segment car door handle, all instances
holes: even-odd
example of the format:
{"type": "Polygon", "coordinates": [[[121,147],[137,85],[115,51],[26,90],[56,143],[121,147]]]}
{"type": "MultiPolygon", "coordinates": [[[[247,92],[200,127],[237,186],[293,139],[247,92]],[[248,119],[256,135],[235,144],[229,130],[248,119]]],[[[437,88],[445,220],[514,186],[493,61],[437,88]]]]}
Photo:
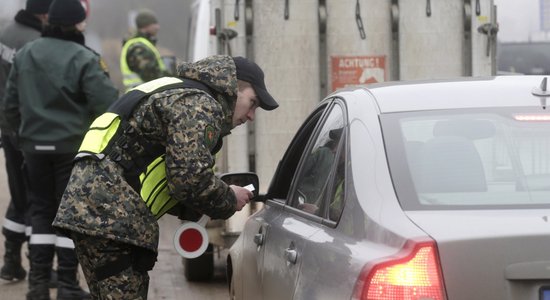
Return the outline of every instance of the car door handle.
{"type": "Polygon", "coordinates": [[[297,260],[297,251],[291,248],[286,248],[284,252],[284,255],[287,261],[293,264],[295,264],[297,260]]]}
{"type": "Polygon", "coordinates": [[[261,233],[259,233],[254,235],[254,239],[253,239],[255,244],[258,246],[259,246],[263,245],[264,239],[264,235],[261,233]]]}

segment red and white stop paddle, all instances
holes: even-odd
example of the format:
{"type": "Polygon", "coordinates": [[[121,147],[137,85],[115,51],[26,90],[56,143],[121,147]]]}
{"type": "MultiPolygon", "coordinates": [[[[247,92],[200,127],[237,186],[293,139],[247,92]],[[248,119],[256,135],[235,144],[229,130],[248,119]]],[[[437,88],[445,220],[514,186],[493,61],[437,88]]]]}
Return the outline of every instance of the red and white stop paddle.
{"type": "MultiPolygon", "coordinates": [[[[190,259],[196,258],[203,254],[208,247],[209,241],[208,235],[205,227],[210,218],[208,215],[204,215],[196,222],[187,222],[183,224],[176,230],[173,241],[175,249],[182,257],[190,259]]],[[[250,191],[254,191],[254,186],[251,184],[244,187],[250,191]]]]}
{"type": "Polygon", "coordinates": [[[179,227],[175,233],[173,242],[176,250],[182,257],[191,259],[199,256],[205,252],[208,246],[209,240],[205,226],[210,219],[208,215],[204,215],[196,222],[186,222],[179,227]]]}

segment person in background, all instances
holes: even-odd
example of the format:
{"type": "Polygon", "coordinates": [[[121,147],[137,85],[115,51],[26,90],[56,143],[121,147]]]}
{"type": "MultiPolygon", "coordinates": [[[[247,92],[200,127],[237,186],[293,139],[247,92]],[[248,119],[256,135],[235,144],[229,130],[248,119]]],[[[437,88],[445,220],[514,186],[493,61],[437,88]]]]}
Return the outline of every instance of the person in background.
{"type": "Polygon", "coordinates": [[[93,119],[103,113],[118,96],[118,92],[109,78],[105,65],[98,54],[86,47],[83,32],[85,28],[86,11],[79,0],[53,0],[48,12],[48,23],[43,30],[42,37],[26,44],[15,55],[8,79],[5,94],[0,109],[5,118],[2,127],[17,133],[18,144],[24,156],[32,214],[31,219],[32,233],[29,240],[30,262],[29,285],[27,300],[50,299],[48,286],[54,255],[57,254],[58,300],[90,299],[90,295],[81,288],[77,279],[78,264],[72,239],[56,234],[52,225],[60,200],[69,179],[74,157],[82,139],[93,119]]]}
{"type": "Polygon", "coordinates": [[[222,139],[234,128],[248,121],[253,121],[258,107],[268,110],[276,109],[279,105],[267,91],[262,70],[257,64],[245,58],[217,55],[192,63],[183,63],[178,66],[177,77],[163,77],[143,84],[126,93],[110,107],[109,111],[95,120],[83,141],[68,185],[63,196],[53,226],[67,233],[75,242],[77,254],[93,297],[99,299],[147,299],[149,279],[147,272],[153,268],[158,253],[159,231],[157,220],[169,211],[190,212],[200,215],[205,214],[214,219],[227,219],[249,202],[253,194],[245,188],[226,184],[214,175],[215,154],[220,150],[222,139]],[[162,185],[147,181],[148,177],[139,175],[156,167],[160,163],[165,164],[160,169],[165,176],[155,176],[162,185]]]}
{"type": "Polygon", "coordinates": [[[123,84],[126,91],[145,82],[165,76],[169,76],[170,72],[168,71],[156,46],[157,36],[160,26],[154,13],[149,10],[141,10],[137,15],[135,19],[135,23],[137,31],[134,36],[123,43],[120,59],[120,67],[123,79],[123,84]]]}
{"type": "MultiPolygon", "coordinates": [[[[2,227],[2,233],[5,238],[5,244],[4,264],[0,270],[0,278],[8,281],[21,280],[26,277],[26,271],[21,264],[21,251],[23,243],[27,240],[27,235],[30,235],[29,208],[22,169],[23,165],[23,156],[17,147],[15,140],[15,132],[11,132],[6,128],[1,128],[1,137],[5,160],[10,196],[10,201],[2,227]]],[[[7,79],[16,51],[27,43],[40,37],[43,26],[47,20],[47,13],[52,0],[27,0],[25,8],[17,12],[13,20],[0,34],[0,99],[3,98],[7,79]]]]}

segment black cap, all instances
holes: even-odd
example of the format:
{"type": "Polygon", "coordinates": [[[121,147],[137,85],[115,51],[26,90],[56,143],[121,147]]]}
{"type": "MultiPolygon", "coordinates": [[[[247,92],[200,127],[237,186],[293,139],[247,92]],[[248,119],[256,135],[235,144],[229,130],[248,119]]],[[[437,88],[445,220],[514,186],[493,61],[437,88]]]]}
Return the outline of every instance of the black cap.
{"type": "Polygon", "coordinates": [[[86,18],[86,12],[84,7],[79,0],[54,0],[49,9],[48,16],[48,23],[55,25],[64,25],[66,26],[75,25],[85,20],[86,18]]]}
{"type": "Polygon", "coordinates": [[[49,7],[52,2],[52,0],[27,0],[26,2],[26,6],[25,10],[30,13],[33,14],[39,14],[39,15],[48,13],[49,7]]]}
{"type": "Polygon", "coordinates": [[[251,84],[258,97],[260,101],[260,105],[259,106],[265,110],[271,110],[276,109],[279,105],[275,100],[268,92],[265,85],[264,80],[264,74],[260,67],[255,63],[243,57],[233,57],[236,67],[236,73],[237,79],[247,82],[251,84]]]}

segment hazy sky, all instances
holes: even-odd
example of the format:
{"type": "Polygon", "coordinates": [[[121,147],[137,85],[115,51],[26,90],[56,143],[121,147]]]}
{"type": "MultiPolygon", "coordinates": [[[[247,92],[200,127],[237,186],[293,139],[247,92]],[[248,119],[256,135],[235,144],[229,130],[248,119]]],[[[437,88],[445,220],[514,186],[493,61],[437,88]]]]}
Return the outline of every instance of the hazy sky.
{"type": "MultiPolygon", "coordinates": [[[[535,39],[540,38],[540,27],[539,0],[494,0],[498,10],[498,19],[500,27],[499,38],[502,41],[527,41],[530,39],[535,39]]],[[[5,17],[4,15],[12,16],[14,11],[25,2],[21,0],[0,0],[2,2],[0,12],[0,18],[5,17]]],[[[91,0],[93,6],[94,0],[91,0]]]]}
{"type": "Polygon", "coordinates": [[[540,27],[539,0],[493,0],[497,6],[497,11],[499,26],[499,39],[502,41],[527,41],[531,38],[536,38],[540,31],[540,27]]]}

